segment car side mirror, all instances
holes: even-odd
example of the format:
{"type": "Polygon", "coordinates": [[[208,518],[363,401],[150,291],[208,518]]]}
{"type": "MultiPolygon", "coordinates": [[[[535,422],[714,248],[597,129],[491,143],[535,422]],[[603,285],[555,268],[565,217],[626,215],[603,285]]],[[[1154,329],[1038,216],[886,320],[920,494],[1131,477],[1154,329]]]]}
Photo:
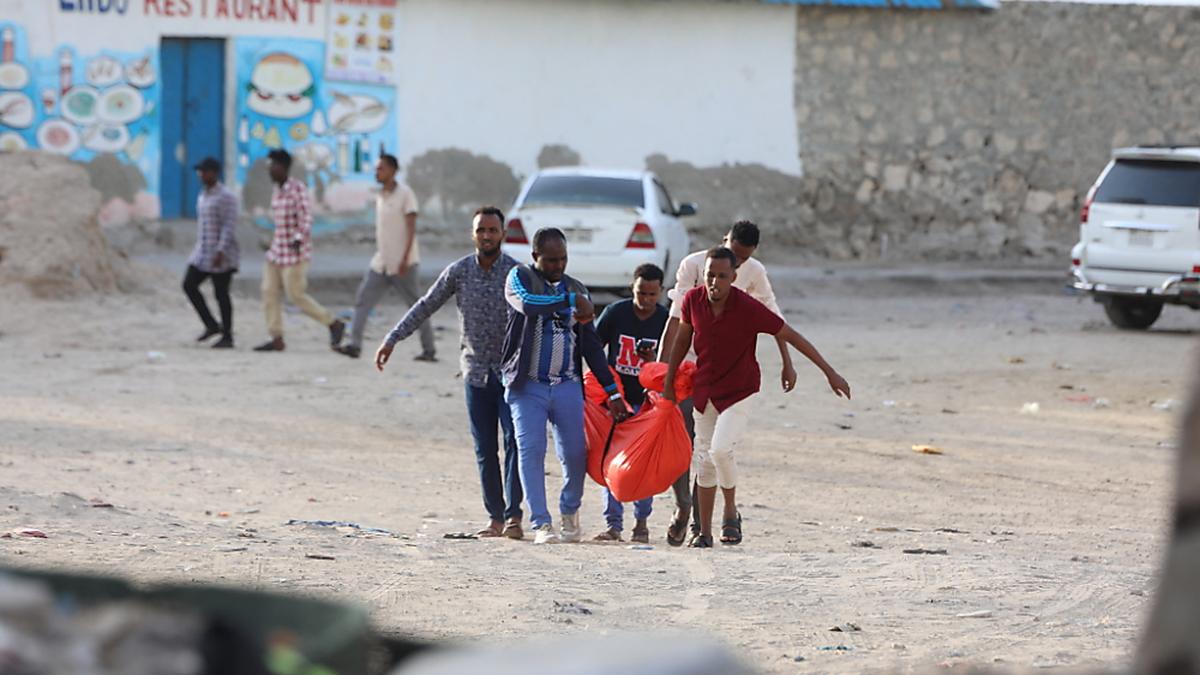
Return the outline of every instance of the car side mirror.
{"type": "Polygon", "coordinates": [[[696,204],[692,202],[685,202],[680,205],[676,215],[681,217],[692,216],[696,215],[698,212],[698,208],[696,204]]]}

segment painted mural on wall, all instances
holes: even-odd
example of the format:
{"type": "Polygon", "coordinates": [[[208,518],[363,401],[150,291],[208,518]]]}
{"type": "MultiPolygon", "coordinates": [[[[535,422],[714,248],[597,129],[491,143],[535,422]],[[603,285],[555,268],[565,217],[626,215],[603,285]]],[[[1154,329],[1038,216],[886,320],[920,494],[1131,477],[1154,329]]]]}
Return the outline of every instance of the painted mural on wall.
{"type": "Polygon", "coordinates": [[[160,210],[158,194],[159,126],[156,121],[159,92],[157,50],[149,48],[141,52],[102,51],[83,55],[72,47],[60,44],[50,55],[31,55],[24,29],[18,24],[0,22],[0,151],[38,149],[62,155],[86,165],[105,201],[99,217],[103,224],[158,217],[160,210]]]}
{"type": "Polygon", "coordinates": [[[365,212],[373,201],[374,165],[382,148],[394,153],[392,145],[397,135],[394,88],[325,80],[325,44],[319,41],[241,38],[236,41],[236,62],[238,87],[236,140],[239,183],[243,186],[243,206],[261,226],[269,226],[270,181],[267,172],[266,154],[272,149],[284,148],[294,156],[293,174],[308,184],[316,206],[318,230],[339,229],[347,224],[369,222],[365,212]]]}

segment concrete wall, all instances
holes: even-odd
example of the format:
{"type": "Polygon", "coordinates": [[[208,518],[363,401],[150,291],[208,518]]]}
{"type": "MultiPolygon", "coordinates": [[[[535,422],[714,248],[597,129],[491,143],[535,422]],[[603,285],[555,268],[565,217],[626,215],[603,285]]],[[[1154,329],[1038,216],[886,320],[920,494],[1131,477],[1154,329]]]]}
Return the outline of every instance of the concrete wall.
{"type": "Polygon", "coordinates": [[[407,0],[403,7],[400,57],[406,65],[399,91],[401,161],[414,170],[409,179],[438,215],[450,218],[475,200],[512,201],[519,180],[544,164],[565,159],[608,168],[639,168],[647,156],[658,153],[704,165],[738,162],[758,163],[796,178],[801,167],[790,82],[794,72],[795,8],[751,2],[604,0],[565,3],[560,0],[407,0]]]}
{"type": "MultiPolygon", "coordinates": [[[[771,228],[771,239],[801,246],[805,252],[830,257],[920,259],[1062,257],[1076,240],[1080,202],[1116,145],[1200,141],[1200,8],[1024,3],[1006,3],[995,13],[915,13],[822,9],[798,9],[795,92],[797,128],[806,177],[797,181],[756,168],[698,168],[658,159],[657,164],[667,180],[724,201],[710,216],[752,215],[771,228]]],[[[709,221],[705,236],[714,237],[723,225],[709,221]]]]}

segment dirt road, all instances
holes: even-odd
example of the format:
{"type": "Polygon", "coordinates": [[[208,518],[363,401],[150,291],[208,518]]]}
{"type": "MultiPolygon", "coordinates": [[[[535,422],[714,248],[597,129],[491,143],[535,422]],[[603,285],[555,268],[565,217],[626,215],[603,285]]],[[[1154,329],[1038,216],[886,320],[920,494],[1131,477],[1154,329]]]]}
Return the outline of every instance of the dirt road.
{"type": "MultiPolygon", "coordinates": [[[[256,300],[237,298],[239,350],[218,354],[190,342],[200,326],[171,281],[158,294],[39,303],[6,291],[0,310],[0,528],[37,527],[47,539],[0,539],[0,563],[118,573],[139,580],[216,582],[332,596],[364,603],[386,631],[439,639],[510,641],[548,634],[626,630],[705,631],[767,673],[922,670],[946,663],[1028,668],[1126,663],[1150,598],[1165,540],[1176,415],[1193,367],[1196,319],[1184,310],[1168,310],[1157,330],[1141,334],[1114,331],[1093,303],[1027,284],[956,283],[955,287],[848,278],[838,273],[779,284],[788,318],[850,379],[856,398],[848,403],[829,394],[815,368],[802,368],[798,391],[781,394],[773,342],[760,343],[766,390],[755,404],[755,445],[740,455],[745,545],[705,551],[668,548],[662,538],[672,509],[668,494],[655,502],[653,551],[598,544],[534,547],[530,542],[446,540],[444,533],[478,529],[482,511],[455,354],[457,321],[452,308],[437,315],[441,363],[413,364],[416,344],[402,344],[388,374],[329,352],[322,327],[289,313],[287,353],[260,355],[247,350],[263,333],[256,300]],[[290,519],[347,521],[392,531],[396,536],[286,524],[290,519]],[[936,445],[942,455],[916,454],[913,444],[936,445]]],[[[602,529],[598,488],[589,483],[581,518],[589,537],[602,529]]],[[[384,320],[369,327],[369,340],[379,339],[384,320]]],[[[556,486],[560,469],[551,461],[549,486],[556,486]]]]}

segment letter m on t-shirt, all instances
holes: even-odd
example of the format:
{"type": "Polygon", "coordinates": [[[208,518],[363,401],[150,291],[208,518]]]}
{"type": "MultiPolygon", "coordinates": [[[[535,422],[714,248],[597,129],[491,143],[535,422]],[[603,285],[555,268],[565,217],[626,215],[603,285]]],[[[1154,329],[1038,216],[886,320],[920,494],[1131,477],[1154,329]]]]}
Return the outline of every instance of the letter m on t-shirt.
{"type": "Polygon", "coordinates": [[[636,348],[637,340],[632,336],[622,334],[618,336],[620,349],[616,360],[615,367],[618,373],[626,375],[637,376],[640,372],[640,367],[642,363],[642,359],[638,354],[636,348]]]}

